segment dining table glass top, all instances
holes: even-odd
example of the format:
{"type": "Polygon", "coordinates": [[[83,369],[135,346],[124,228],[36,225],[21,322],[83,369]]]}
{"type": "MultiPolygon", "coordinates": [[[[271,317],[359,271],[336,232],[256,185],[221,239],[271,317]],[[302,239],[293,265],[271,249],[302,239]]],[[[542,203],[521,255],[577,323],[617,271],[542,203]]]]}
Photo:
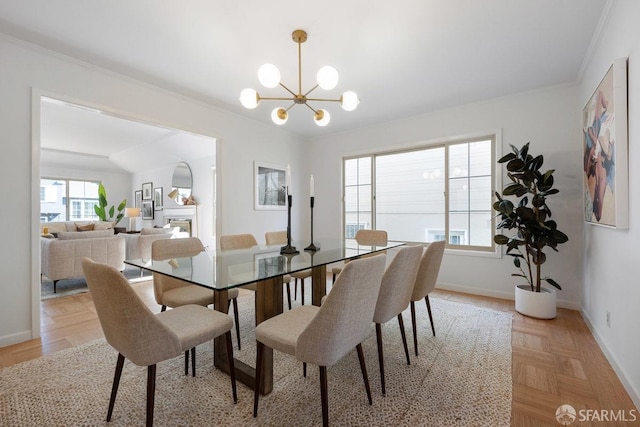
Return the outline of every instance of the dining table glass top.
{"type": "Polygon", "coordinates": [[[204,251],[194,256],[161,260],[145,259],[126,259],[126,264],[187,281],[205,287],[218,290],[229,289],[316,267],[320,267],[403,245],[405,242],[390,241],[383,246],[359,245],[354,239],[326,239],[314,243],[321,248],[316,251],[305,251],[306,242],[290,242],[298,249],[299,253],[290,255],[280,253],[281,245],[268,246],[260,245],[247,249],[216,251],[204,251]]]}

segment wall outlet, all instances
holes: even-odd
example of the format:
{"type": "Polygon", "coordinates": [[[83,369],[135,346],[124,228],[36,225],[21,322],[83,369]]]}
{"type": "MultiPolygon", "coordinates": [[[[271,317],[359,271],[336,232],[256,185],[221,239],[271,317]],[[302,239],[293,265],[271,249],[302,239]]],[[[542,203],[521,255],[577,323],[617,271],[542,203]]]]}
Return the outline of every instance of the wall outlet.
{"type": "Polygon", "coordinates": [[[606,323],[608,327],[611,327],[610,321],[611,319],[611,315],[610,311],[606,311],[606,323]]]}

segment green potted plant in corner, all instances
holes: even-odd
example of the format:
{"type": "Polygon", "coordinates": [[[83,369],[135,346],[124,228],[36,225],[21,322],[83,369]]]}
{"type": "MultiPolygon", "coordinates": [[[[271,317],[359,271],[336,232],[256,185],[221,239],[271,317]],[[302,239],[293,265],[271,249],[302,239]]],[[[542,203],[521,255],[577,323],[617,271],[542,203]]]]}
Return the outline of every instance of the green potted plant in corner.
{"type": "Polygon", "coordinates": [[[495,244],[507,246],[506,254],[512,257],[514,265],[518,271],[511,276],[524,278],[528,283],[515,286],[515,308],[519,313],[536,318],[550,319],[556,317],[556,289],[541,287],[542,280],[560,291],[561,287],[555,280],[547,276],[542,277],[541,268],[547,257],[544,251],[547,247],[557,252],[557,246],[568,241],[568,237],[558,229],[555,221],[550,219],[552,214],[547,204],[547,197],[560,192],[554,188],[553,170],[540,171],[543,164],[543,156],[539,155],[535,157],[529,154],[529,142],[519,149],[511,144],[512,152],[499,159],[498,164],[506,163],[507,175],[510,181],[502,190],[502,195],[496,192],[497,201],[493,204],[493,208],[498,214],[500,220],[496,229],[512,231],[512,235],[497,234],[494,238],[495,244]]]}
{"type": "Polygon", "coordinates": [[[100,183],[98,189],[98,197],[99,195],[98,205],[94,205],[94,211],[101,221],[113,221],[115,227],[120,221],[124,216],[124,210],[126,206],[126,198],[118,205],[117,210],[117,216],[115,212],[116,209],[114,205],[113,205],[107,210],[108,203],[106,197],[106,191],[102,183],[100,183]]]}

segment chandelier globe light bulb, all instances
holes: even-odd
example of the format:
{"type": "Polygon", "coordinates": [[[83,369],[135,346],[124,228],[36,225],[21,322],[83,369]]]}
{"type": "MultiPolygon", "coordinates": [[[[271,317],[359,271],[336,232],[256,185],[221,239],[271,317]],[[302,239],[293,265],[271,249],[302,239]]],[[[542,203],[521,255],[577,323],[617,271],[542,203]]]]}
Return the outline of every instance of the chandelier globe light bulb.
{"type": "Polygon", "coordinates": [[[277,125],[283,125],[287,122],[288,118],[288,114],[286,110],[282,108],[276,108],[272,110],[271,117],[273,122],[277,125]]]}
{"type": "Polygon", "coordinates": [[[245,88],[241,93],[239,100],[244,107],[248,109],[255,109],[258,105],[259,100],[258,93],[253,89],[249,88],[245,88]]]}
{"type": "Polygon", "coordinates": [[[330,116],[329,112],[323,109],[319,109],[321,110],[317,110],[314,116],[314,120],[317,125],[321,127],[323,127],[329,124],[330,120],[330,116]]]}
{"type": "Polygon", "coordinates": [[[358,105],[360,101],[356,93],[352,91],[347,91],[342,94],[340,103],[342,108],[346,111],[353,111],[358,105]]]}
{"type": "Polygon", "coordinates": [[[281,74],[279,70],[275,65],[268,63],[262,65],[259,69],[258,74],[258,78],[260,82],[264,87],[269,88],[274,88],[280,84],[281,74]]]}
{"type": "Polygon", "coordinates": [[[339,80],[339,75],[337,71],[334,67],[330,66],[322,66],[317,73],[317,82],[320,87],[325,90],[330,90],[334,89],[337,85],[339,80]]]}

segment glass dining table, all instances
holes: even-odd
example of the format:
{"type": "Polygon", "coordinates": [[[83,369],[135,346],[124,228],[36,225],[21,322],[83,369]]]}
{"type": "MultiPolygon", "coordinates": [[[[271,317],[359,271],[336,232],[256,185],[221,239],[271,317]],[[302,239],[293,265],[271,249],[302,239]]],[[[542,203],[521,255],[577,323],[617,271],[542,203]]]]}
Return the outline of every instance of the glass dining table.
{"type": "MultiPolygon", "coordinates": [[[[126,264],[182,280],[200,286],[211,289],[214,294],[214,310],[226,313],[229,307],[228,290],[239,287],[247,287],[255,290],[255,321],[256,325],[283,312],[283,276],[295,272],[311,269],[312,285],[312,304],[320,306],[322,297],[326,295],[327,265],[356,258],[403,245],[404,242],[389,241],[385,246],[360,245],[353,239],[325,239],[314,243],[321,248],[316,251],[306,251],[302,249],[307,245],[302,242],[292,242],[292,246],[297,247],[299,252],[295,254],[280,254],[280,245],[269,246],[259,245],[248,249],[217,251],[204,251],[192,257],[159,260],[147,259],[125,259],[126,264]]],[[[271,349],[265,348],[260,394],[269,394],[273,387],[273,354],[271,349]]],[[[255,368],[234,358],[236,379],[253,389],[255,381],[255,368]]],[[[224,336],[214,340],[214,363],[216,367],[228,373],[229,367],[224,336]]]]}

